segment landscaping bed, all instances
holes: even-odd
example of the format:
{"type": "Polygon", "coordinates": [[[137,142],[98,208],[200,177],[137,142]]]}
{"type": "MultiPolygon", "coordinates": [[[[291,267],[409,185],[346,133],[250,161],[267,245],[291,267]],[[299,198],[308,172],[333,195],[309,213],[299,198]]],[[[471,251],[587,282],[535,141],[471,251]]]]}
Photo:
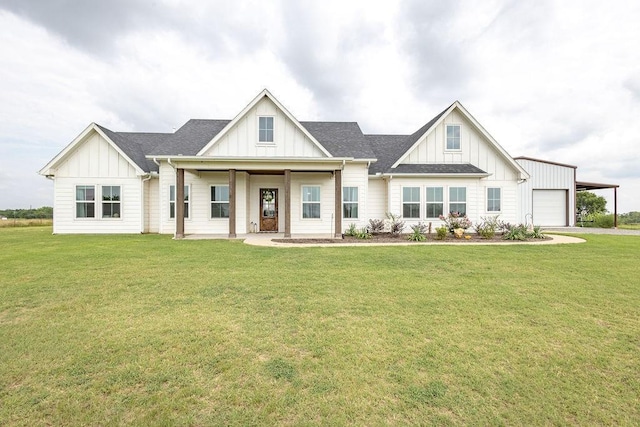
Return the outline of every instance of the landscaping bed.
{"type": "MultiPolygon", "coordinates": [[[[514,242],[514,240],[505,240],[502,235],[496,235],[491,238],[484,238],[475,233],[465,234],[462,238],[458,238],[449,233],[443,240],[439,240],[435,233],[425,235],[425,240],[421,241],[413,241],[409,239],[411,233],[396,234],[388,233],[380,233],[378,234],[373,234],[368,238],[364,239],[353,236],[347,236],[343,235],[342,238],[303,238],[273,239],[274,242],[282,243],[305,244],[331,244],[360,243],[364,244],[379,243],[413,243],[417,244],[424,243],[458,243],[463,244],[469,242],[480,242],[503,243],[514,242]]],[[[521,241],[529,241],[552,240],[552,237],[546,235],[541,238],[529,238],[521,241]]]]}

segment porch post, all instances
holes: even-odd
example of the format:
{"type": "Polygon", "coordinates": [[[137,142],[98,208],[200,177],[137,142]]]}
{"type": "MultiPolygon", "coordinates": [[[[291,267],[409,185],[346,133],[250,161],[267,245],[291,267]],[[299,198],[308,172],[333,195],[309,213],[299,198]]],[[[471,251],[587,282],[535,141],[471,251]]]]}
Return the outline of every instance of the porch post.
{"type": "Polygon", "coordinates": [[[184,238],[184,179],[184,169],[180,168],[176,168],[176,189],[175,212],[176,223],[175,232],[175,238],[180,239],[184,238]]]}
{"type": "Polygon", "coordinates": [[[342,237],[342,222],[341,218],[342,214],[341,206],[342,202],[342,170],[336,170],[334,175],[335,179],[335,210],[334,214],[335,224],[334,237],[342,237]]]}
{"type": "Polygon", "coordinates": [[[236,169],[230,169],[229,172],[229,238],[236,238],[236,169]]]}
{"type": "Polygon", "coordinates": [[[617,228],[618,217],[617,210],[617,187],[614,187],[614,228],[618,229],[617,228]]]}
{"type": "Polygon", "coordinates": [[[291,170],[285,168],[284,173],[284,201],[285,219],[284,238],[291,238],[291,170]]]}

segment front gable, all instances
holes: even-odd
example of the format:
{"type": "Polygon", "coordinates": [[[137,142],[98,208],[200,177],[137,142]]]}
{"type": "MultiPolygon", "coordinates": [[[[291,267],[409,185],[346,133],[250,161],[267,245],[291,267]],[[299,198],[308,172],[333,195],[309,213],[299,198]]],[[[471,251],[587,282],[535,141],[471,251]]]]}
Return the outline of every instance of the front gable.
{"type": "Polygon", "coordinates": [[[42,169],[39,173],[46,176],[65,177],[134,177],[144,174],[143,170],[130,159],[108,136],[100,127],[93,122],[75,139],[42,169]]]}
{"type": "Polygon", "coordinates": [[[469,164],[489,173],[495,179],[528,179],[528,174],[484,129],[464,108],[457,100],[435,123],[426,130],[392,167],[396,168],[400,165],[433,164],[469,164]],[[459,129],[459,138],[447,145],[447,130],[449,126],[455,135],[459,129]]]}
{"type": "Polygon", "coordinates": [[[266,89],[199,152],[197,156],[268,158],[281,158],[285,157],[298,158],[320,158],[333,157],[266,89]],[[261,117],[265,118],[271,124],[273,138],[269,141],[260,141],[259,132],[259,122],[261,117]]]}

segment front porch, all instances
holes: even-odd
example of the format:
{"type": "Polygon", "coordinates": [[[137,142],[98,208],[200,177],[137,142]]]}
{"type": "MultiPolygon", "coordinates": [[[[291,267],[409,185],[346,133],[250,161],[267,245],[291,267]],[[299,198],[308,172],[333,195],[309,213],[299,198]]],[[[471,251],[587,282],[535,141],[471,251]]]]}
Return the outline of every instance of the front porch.
{"type": "Polygon", "coordinates": [[[262,161],[260,165],[252,164],[248,167],[247,160],[228,166],[238,166],[221,171],[219,161],[176,161],[172,159],[171,164],[175,171],[175,238],[237,238],[250,236],[267,231],[270,239],[279,235],[283,238],[290,238],[294,235],[320,235],[324,238],[342,236],[342,205],[343,159],[311,159],[299,160],[287,168],[269,162],[262,161]],[[214,200],[221,186],[223,197],[221,204],[214,200]],[[185,213],[185,202],[189,203],[190,212],[185,213]],[[191,188],[188,198],[185,194],[185,188],[191,188]],[[185,181],[185,171],[189,177],[189,182],[185,181]],[[211,205],[210,212],[205,205],[211,205]]]}

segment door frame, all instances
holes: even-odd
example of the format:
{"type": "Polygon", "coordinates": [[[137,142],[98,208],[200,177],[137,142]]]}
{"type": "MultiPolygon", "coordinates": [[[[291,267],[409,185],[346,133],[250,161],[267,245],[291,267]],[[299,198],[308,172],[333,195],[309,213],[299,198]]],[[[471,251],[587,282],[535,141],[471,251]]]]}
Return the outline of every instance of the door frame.
{"type": "Polygon", "coordinates": [[[259,215],[258,232],[279,232],[279,194],[278,188],[270,187],[260,187],[258,192],[259,200],[259,215]],[[269,191],[273,192],[275,201],[274,206],[275,216],[272,218],[262,216],[264,211],[263,202],[263,194],[265,191],[269,191]],[[263,220],[265,219],[274,221],[274,229],[268,229],[270,230],[263,229],[263,220]]]}

